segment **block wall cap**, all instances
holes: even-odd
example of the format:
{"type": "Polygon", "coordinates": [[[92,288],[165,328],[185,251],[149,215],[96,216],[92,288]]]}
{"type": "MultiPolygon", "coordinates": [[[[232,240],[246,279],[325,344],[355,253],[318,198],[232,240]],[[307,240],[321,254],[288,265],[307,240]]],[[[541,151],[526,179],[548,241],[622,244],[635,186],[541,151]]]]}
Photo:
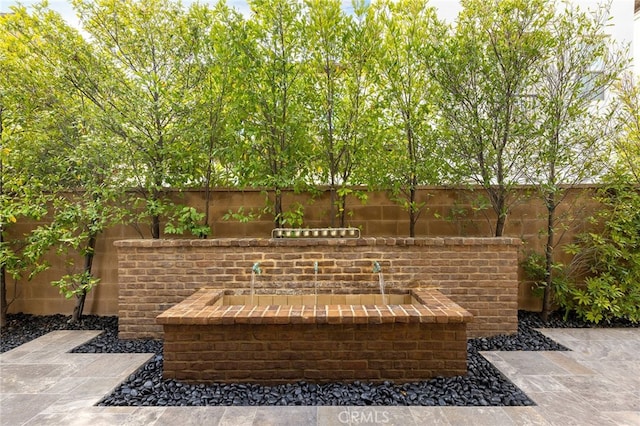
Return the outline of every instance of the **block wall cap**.
{"type": "Polygon", "coordinates": [[[132,239],[115,241],[114,246],[121,248],[166,248],[189,247],[307,247],[330,246],[460,246],[522,246],[522,239],[510,237],[420,237],[413,238],[407,237],[364,237],[359,239],[339,238],[227,238],[205,239],[132,239]]]}

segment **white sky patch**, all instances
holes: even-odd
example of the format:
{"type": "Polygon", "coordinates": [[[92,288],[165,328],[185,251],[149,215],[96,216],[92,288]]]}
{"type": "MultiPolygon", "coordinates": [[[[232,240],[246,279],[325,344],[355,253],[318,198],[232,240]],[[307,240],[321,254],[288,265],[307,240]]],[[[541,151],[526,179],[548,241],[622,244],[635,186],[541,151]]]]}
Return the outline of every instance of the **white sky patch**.
{"type": "Polygon", "coordinates": [[[634,29],[633,55],[634,57],[634,71],[636,76],[640,76],[640,11],[635,14],[634,29]]]}
{"type": "MultiPolygon", "coordinates": [[[[634,20],[634,0],[612,0],[611,7],[612,25],[608,31],[620,42],[632,43],[630,52],[633,56],[634,71],[636,75],[640,75],[640,13],[636,14],[634,20]]],[[[461,8],[459,0],[431,0],[430,4],[437,8],[439,17],[448,23],[453,24],[461,8]]],[[[65,0],[49,0],[49,7],[58,12],[72,26],[79,27],[79,22],[69,1],[65,0]]],[[[20,1],[10,0],[0,0],[0,12],[10,12],[10,7],[19,4],[30,6],[41,2],[39,0],[24,0],[20,1]]],[[[246,0],[227,0],[227,4],[246,16],[250,15],[250,10],[246,0]]],[[[585,9],[593,7],[603,2],[596,0],[572,0],[579,2],[581,8],[585,9]]],[[[352,10],[351,0],[342,0],[344,10],[348,12],[352,10]]],[[[214,5],[218,0],[200,0],[200,3],[214,5]]],[[[182,0],[183,5],[188,6],[197,0],[182,0]]]]}

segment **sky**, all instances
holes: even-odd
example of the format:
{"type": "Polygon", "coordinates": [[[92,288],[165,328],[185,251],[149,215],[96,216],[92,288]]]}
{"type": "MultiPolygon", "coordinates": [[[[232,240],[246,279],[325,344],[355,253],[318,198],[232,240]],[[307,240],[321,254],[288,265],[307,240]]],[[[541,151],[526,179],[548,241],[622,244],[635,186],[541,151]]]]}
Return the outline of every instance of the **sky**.
{"type": "MultiPolygon", "coordinates": [[[[640,13],[635,16],[635,22],[631,17],[633,13],[633,0],[612,0],[612,15],[614,19],[612,33],[616,38],[631,41],[632,37],[636,41],[632,46],[635,74],[640,76],[640,13]]],[[[461,8],[457,0],[431,0],[430,4],[438,9],[440,18],[452,23],[461,8]]],[[[71,25],[78,26],[78,20],[68,0],[49,0],[50,8],[59,12],[71,25]]],[[[19,2],[14,0],[0,0],[0,12],[8,12],[11,6],[20,3],[26,6],[41,2],[39,0],[23,0],[19,2]]],[[[227,4],[235,8],[243,14],[249,14],[249,8],[246,0],[227,0],[227,4]]],[[[584,7],[594,6],[600,2],[596,0],[580,0],[580,5],[584,7]]],[[[350,8],[351,0],[342,0],[346,11],[350,8]]],[[[196,0],[183,0],[183,5],[189,5],[196,0]]],[[[216,3],[216,0],[200,0],[201,3],[216,3]]]]}
{"type": "MultiPolygon", "coordinates": [[[[49,4],[50,8],[57,11],[69,22],[76,25],[78,21],[74,13],[69,0],[49,0],[49,4]]],[[[443,14],[442,18],[453,20],[457,14],[459,7],[457,1],[447,0],[432,0],[430,3],[441,10],[443,14]]],[[[0,0],[0,12],[8,12],[10,7],[19,3],[27,6],[39,3],[41,0],[24,0],[20,1],[10,0],[0,0]]],[[[235,8],[243,14],[249,14],[249,7],[246,0],[227,0],[228,5],[235,8]]],[[[342,0],[345,10],[351,9],[351,0],[342,0]]],[[[218,0],[200,0],[200,3],[209,4],[214,4],[218,0]]],[[[186,7],[197,0],[181,0],[186,7]]]]}
{"type": "Polygon", "coordinates": [[[634,30],[634,43],[633,47],[634,57],[634,66],[636,75],[640,75],[640,11],[635,15],[634,30]]]}

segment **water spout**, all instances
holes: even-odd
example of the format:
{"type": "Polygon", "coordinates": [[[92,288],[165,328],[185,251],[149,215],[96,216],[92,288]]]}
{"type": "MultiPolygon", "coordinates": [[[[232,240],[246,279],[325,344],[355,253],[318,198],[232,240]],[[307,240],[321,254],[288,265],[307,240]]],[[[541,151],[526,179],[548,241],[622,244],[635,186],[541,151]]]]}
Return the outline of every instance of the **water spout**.
{"type": "Polygon", "coordinates": [[[256,274],[261,274],[261,269],[259,263],[260,262],[255,262],[252,267],[251,273],[250,292],[250,301],[252,306],[254,303],[254,298],[255,278],[256,274]]]}
{"type": "Polygon", "coordinates": [[[380,265],[378,261],[374,261],[373,264],[373,273],[378,273],[380,290],[382,298],[382,304],[385,305],[387,304],[384,289],[384,280],[382,270],[380,265]]]}
{"type": "Polygon", "coordinates": [[[317,305],[318,303],[318,285],[317,281],[318,269],[318,263],[316,260],[314,263],[314,281],[315,299],[315,303],[313,304],[317,305]]]}

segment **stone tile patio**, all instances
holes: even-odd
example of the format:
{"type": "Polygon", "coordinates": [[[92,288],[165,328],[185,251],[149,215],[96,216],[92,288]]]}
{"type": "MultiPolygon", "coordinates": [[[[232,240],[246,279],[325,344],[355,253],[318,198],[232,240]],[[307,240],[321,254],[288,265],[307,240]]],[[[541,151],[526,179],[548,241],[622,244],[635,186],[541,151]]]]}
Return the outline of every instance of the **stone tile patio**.
{"type": "Polygon", "coordinates": [[[449,425],[640,425],[640,329],[542,329],[543,333],[572,350],[568,352],[483,352],[484,356],[537,403],[534,407],[212,407],[96,407],[96,403],[147,361],[154,354],[75,354],[68,351],[96,336],[100,331],[56,331],[0,355],[0,425],[157,425],[348,425],[352,424],[449,425]]]}

